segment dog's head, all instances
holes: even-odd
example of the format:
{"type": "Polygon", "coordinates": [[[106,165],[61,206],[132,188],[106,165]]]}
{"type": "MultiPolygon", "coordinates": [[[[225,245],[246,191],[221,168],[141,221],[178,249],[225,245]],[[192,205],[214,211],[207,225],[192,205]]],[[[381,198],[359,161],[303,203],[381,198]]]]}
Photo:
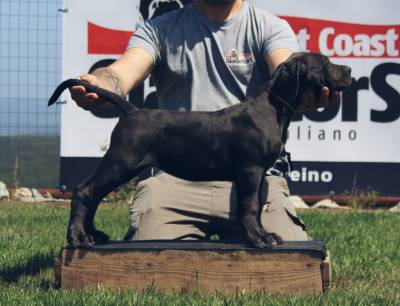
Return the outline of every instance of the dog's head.
{"type": "Polygon", "coordinates": [[[285,93],[285,97],[288,103],[297,111],[315,110],[321,107],[325,107],[329,105],[320,105],[320,97],[322,87],[328,87],[331,94],[338,91],[342,91],[347,88],[352,84],[351,72],[351,68],[347,66],[334,64],[324,55],[313,53],[300,52],[295,53],[277,68],[273,75],[273,84],[272,91],[276,86],[276,91],[285,93]]]}

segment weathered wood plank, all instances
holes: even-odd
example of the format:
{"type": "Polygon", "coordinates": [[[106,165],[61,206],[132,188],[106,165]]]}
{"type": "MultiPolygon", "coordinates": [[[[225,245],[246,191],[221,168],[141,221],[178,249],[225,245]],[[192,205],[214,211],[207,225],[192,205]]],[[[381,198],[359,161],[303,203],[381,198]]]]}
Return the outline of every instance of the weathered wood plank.
{"type": "Polygon", "coordinates": [[[323,292],[326,292],[330,287],[332,277],[331,260],[330,252],[328,250],[326,258],[322,261],[321,266],[322,286],[323,292]]]}
{"type": "Polygon", "coordinates": [[[238,291],[251,292],[263,290],[268,292],[287,293],[301,292],[307,294],[315,294],[323,291],[323,279],[321,275],[323,257],[320,252],[282,250],[278,251],[262,251],[249,248],[240,250],[234,250],[234,246],[230,248],[220,249],[212,247],[194,250],[186,246],[181,249],[154,248],[150,244],[147,250],[142,243],[140,248],[114,248],[110,247],[89,249],[62,249],[58,275],[60,284],[62,289],[79,288],[133,288],[139,291],[149,287],[153,287],[159,290],[176,291],[191,291],[195,289],[205,292],[218,292],[233,293],[238,291]]]}

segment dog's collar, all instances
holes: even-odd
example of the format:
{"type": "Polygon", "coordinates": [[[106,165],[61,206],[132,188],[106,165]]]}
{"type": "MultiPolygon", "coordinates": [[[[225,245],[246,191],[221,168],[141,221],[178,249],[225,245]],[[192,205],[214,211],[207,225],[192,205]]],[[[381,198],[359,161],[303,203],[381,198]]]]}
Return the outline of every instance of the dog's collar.
{"type": "Polygon", "coordinates": [[[295,111],[293,107],[286,101],[282,98],[270,90],[268,89],[266,89],[267,92],[279,101],[291,111],[294,113],[295,113],[295,111]]]}

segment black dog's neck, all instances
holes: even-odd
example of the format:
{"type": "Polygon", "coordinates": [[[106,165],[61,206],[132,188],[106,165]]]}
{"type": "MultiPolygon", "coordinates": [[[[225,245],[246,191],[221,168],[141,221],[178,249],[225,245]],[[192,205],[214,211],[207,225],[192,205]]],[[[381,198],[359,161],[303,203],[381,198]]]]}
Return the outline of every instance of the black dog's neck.
{"type": "MultiPolygon", "coordinates": [[[[283,98],[272,91],[271,90],[267,90],[268,93],[270,98],[272,98],[283,104],[283,105],[293,113],[295,113],[295,111],[293,107],[283,98]]],[[[274,102],[276,102],[275,100],[274,102]]]]}
{"type": "Polygon", "coordinates": [[[277,82],[269,82],[265,88],[265,92],[267,92],[268,96],[268,100],[271,105],[276,109],[279,126],[282,138],[282,143],[286,142],[288,135],[288,129],[291,119],[296,111],[294,106],[300,104],[297,102],[300,92],[294,93],[285,86],[274,86],[271,84],[277,84],[277,82]]]}

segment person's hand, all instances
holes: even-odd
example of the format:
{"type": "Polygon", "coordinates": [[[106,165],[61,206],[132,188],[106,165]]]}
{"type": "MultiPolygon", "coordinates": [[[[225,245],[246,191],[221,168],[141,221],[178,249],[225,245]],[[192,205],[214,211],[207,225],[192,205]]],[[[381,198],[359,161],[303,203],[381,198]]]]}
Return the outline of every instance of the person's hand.
{"type": "Polygon", "coordinates": [[[301,103],[297,110],[299,112],[304,112],[315,111],[321,108],[324,108],[328,106],[340,103],[340,91],[330,91],[328,87],[325,86],[321,88],[319,100],[318,101],[313,93],[309,91],[305,91],[304,95],[303,95],[301,103]]]}
{"type": "Polygon", "coordinates": [[[323,88],[322,86],[319,104],[320,107],[327,107],[327,106],[336,104],[340,103],[340,92],[338,91],[330,91],[328,87],[324,86],[323,88]]]}
{"type": "MultiPolygon", "coordinates": [[[[77,105],[86,110],[90,110],[95,108],[100,105],[102,101],[97,94],[93,93],[88,93],[83,86],[74,86],[69,88],[71,95],[72,99],[76,102],[77,105]]],[[[94,75],[90,74],[86,74],[76,78],[85,81],[94,86],[99,86],[99,82],[98,78],[94,75]]]]}

